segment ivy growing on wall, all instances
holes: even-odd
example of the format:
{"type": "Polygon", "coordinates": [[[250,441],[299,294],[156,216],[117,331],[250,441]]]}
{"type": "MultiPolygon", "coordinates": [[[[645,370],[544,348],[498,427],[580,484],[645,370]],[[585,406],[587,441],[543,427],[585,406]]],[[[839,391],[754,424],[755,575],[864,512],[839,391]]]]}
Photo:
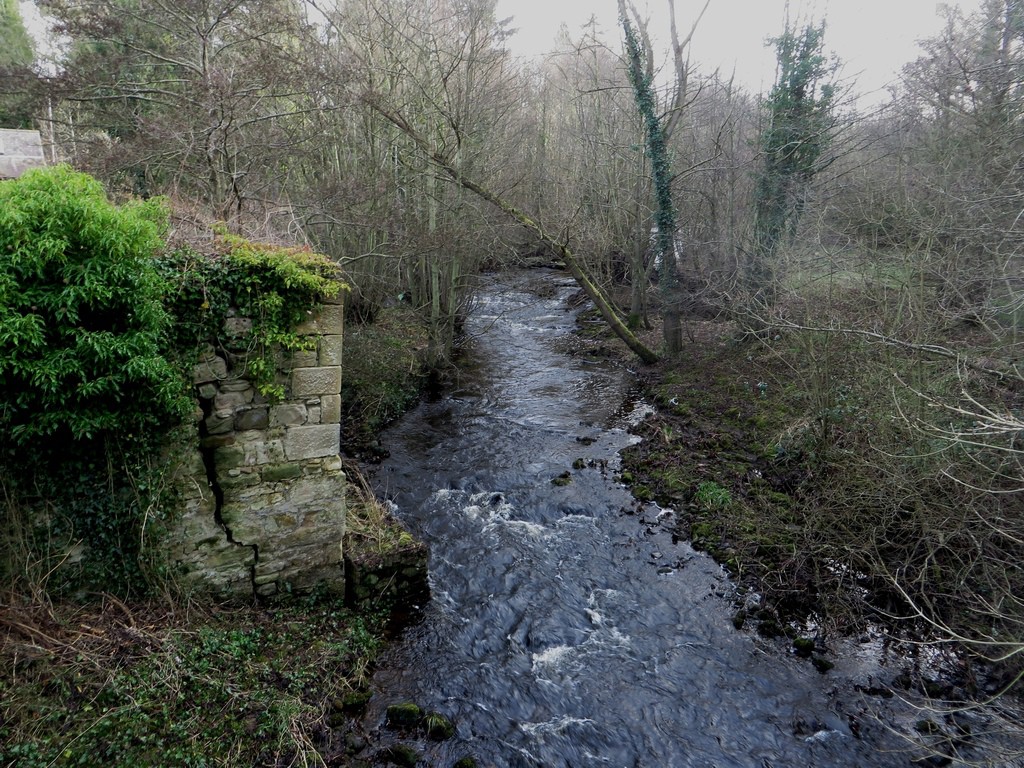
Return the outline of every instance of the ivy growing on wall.
{"type": "Polygon", "coordinates": [[[295,334],[295,328],[305,321],[324,299],[336,296],[345,286],[339,279],[339,267],[326,257],[304,248],[286,247],[250,241],[220,229],[207,253],[186,244],[169,250],[158,257],[158,266],[171,288],[166,303],[174,318],[174,348],[191,352],[209,341],[221,346],[249,348],[246,370],[264,396],[277,397],[284,393],[273,381],[275,349],[298,350],[312,341],[295,334]],[[231,317],[245,318],[251,325],[230,326],[231,317]]]}

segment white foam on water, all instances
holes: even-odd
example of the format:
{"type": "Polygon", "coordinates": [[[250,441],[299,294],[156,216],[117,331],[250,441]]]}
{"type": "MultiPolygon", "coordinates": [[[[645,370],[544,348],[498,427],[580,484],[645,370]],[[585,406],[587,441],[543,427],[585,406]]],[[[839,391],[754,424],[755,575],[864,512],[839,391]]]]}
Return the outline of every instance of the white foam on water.
{"type": "Polygon", "coordinates": [[[431,496],[430,500],[435,503],[439,503],[447,501],[457,494],[462,492],[453,489],[437,489],[431,496]]]}
{"type": "Polygon", "coordinates": [[[570,729],[594,724],[594,721],[588,718],[577,718],[569,716],[564,716],[550,720],[538,723],[521,723],[520,728],[525,732],[532,736],[555,735],[561,735],[570,729]]]}
{"type": "Polygon", "coordinates": [[[486,528],[493,528],[502,527],[522,533],[535,538],[541,538],[548,533],[548,529],[542,524],[519,520],[506,520],[496,521],[486,528]]]}
{"type": "Polygon", "coordinates": [[[607,641],[599,640],[600,644],[606,647],[628,648],[632,647],[633,642],[631,637],[623,633],[616,627],[611,627],[607,634],[607,641]]]}
{"type": "Polygon", "coordinates": [[[542,668],[559,668],[562,662],[571,657],[576,648],[572,646],[564,645],[557,645],[549,648],[539,653],[533,654],[532,664],[532,668],[535,674],[542,668]]]}
{"type": "Polygon", "coordinates": [[[556,523],[556,527],[574,527],[583,526],[596,527],[596,517],[574,513],[563,515],[556,523]]]}
{"type": "Polygon", "coordinates": [[[839,732],[832,730],[824,729],[826,730],[820,730],[809,736],[805,737],[804,741],[810,743],[822,743],[834,736],[840,736],[839,732]]]}
{"type": "Polygon", "coordinates": [[[625,419],[627,424],[632,427],[637,426],[648,417],[656,413],[656,409],[652,406],[644,402],[637,402],[634,406],[633,410],[627,415],[625,419]]]}

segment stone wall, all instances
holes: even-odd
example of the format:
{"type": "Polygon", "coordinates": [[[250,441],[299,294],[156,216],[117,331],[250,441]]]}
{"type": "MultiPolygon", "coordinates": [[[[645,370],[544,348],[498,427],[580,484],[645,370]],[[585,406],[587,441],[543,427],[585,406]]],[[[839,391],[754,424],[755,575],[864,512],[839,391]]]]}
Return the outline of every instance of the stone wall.
{"type": "MultiPolygon", "coordinates": [[[[287,591],[306,592],[316,587],[338,592],[344,591],[343,541],[346,515],[346,479],[340,458],[341,370],[344,306],[336,299],[297,331],[313,342],[313,349],[281,354],[277,379],[286,392],[282,401],[270,403],[246,376],[246,349],[207,347],[194,371],[195,392],[201,411],[197,416],[199,450],[181,461],[177,485],[183,499],[181,515],[171,534],[173,560],[186,582],[199,588],[231,596],[268,596],[287,591]]],[[[225,328],[225,339],[244,339],[250,323],[244,318],[229,318],[225,328]]]]}
{"type": "Polygon", "coordinates": [[[0,129],[0,180],[17,178],[28,169],[42,167],[46,164],[40,132],[33,130],[0,129]]]}

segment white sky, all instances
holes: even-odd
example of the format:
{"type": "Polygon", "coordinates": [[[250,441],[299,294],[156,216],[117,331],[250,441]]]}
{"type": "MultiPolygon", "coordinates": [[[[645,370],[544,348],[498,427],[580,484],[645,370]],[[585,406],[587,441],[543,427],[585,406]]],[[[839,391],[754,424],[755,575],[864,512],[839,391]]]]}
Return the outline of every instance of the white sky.
{"type": "MultiPolygon", "coordinates": [[[[772,85],[775,73],[774,51],[764,45],[766,38],[782,31],[786,5],[795,19],[827,17],[826,46],[843,60],[843,77],[856,80],[855,91],[861,95],[860,104],[883,102],[885,95],[884,87],[894,79],[901,66],[918,56],[917,40],[933,34],[941,28],[939,5],[947,4],[974,11],[983,0],[823,0],[713,0],[693,38],[691,58],[706,73],[718,68],[726,77],[735,71],[737,82],[753,92],[766,92],[772,85]]],[[[617,0],[498,0],[498,18],[513,17],[512,27],[519,29],[508,44],[516,54],[532,58],[552,49],[560,24],[567,24],[572,35],[577,38],[582,27],[593,14],[612,48],[618,50],[622,44],[617,17],[617,0]]],[[[668,53],[668,0],[633,0],[636,6],[651,19],[650,29],[661,52],[668,53]]],[[[680,34],[687,34],[704,0],[675,0],[680,34]]],[[[38,29],[38,15],[30,1],[20,0],[21,11],[31,27],[38,29]]]]}
{"type": "MultiPolygon", "coordinates": [[[[793,18],[827,15],[826,46],[844,61],[843,75],[857,80],[856,90],[872,102],[881,101],[885,94],[876,92],[890,82],[903,64],[915,58],[919,51],[914,41],[937,32],[941,27],[937,0],[789,0],[793,18]]],[[[778,34],[782,29],[787,0],[713,0],[693,38],[691,57],[706,73],[718,68],[727,76],[735,69],[737,82],[753,91],[764,92],[772,86],[775,72],[774,52],[764,46],[765,38],[778,34]]],[[[579,29],[593,14],[615,50],[621,48],[616,0],[498,0],[498,18],[513,17],[512,27],[520,29],[508,44],[517,55],[536,56],[551,48],[561,23],[567,23],[574,38],[579,36],[579,29]]],[[[635,0],[639,10],[650,15],[652,35],[662,32],[661,48],[668,51],[668,0],[635,0]]],[[[686,35],[704,0],[676,0],[677,21],[682,37],[686,35]]],[[[958,5],[969,11],[978,7],[982,0],[945,0],[947,5],[958,5]]]]}

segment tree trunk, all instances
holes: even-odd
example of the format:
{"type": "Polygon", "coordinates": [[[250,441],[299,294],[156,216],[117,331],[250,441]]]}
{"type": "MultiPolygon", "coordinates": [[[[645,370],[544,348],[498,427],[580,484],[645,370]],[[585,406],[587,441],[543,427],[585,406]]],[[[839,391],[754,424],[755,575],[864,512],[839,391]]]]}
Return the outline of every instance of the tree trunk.
{"type": "Polygon", "coordinates": [[[595,305],[614,333],[647,365],[659,361],[659,355],[642,343],[624,323],[600,288],[587,277],[581,265],[566,244],[548,235],[541,225],[500,196],[461,174],[452,162],[433,150],[427,141],[399,114],[382,105],[373,94],[365,94],[362,99],[365,104],[408,136],[426,156],[458,184],[501,210],[532,231],[546,244],[551,247],[559,254],[579,286],[595,305]]]}

